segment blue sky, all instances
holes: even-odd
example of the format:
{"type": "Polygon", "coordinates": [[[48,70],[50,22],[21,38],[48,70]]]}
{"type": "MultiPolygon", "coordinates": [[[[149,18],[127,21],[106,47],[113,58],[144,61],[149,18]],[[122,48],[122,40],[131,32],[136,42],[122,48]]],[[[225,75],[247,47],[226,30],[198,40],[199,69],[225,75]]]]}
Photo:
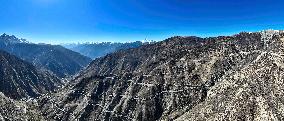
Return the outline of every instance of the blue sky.
{"type": "Polygon", "coordinates": [[[122,42],[142,40],[146,38],[150,40],[162,40],[168,37],[178,35],[184,36],[189,35],[194,35],[202,37],[224,35],[229,35],[237,33],[241,31],[257,31],[267,29],[284,29],[284,0],[0,0],[0,33],[14,34],[19,37],[26,38],[31,42],[60,43],[85,42],[100,42],[105,41],[118,42],[122,42]]]}

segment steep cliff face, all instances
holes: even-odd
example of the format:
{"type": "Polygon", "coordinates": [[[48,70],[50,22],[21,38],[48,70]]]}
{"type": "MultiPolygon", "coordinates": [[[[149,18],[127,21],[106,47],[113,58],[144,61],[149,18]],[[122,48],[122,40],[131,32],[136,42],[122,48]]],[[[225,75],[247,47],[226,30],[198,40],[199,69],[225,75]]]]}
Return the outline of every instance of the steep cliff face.
{"type": "Polygon", "coordinates": [[[0,51],[0,92],[3,92],[6,96],[14,99],[18,99],[32,97],[36,97],[44,93],[51,92],[63,84],[57,77],[47,72],[44,72],[40,70],[37,70],[33,65],[3,51],[0,51]]]}
{"type": "Polygon", "coordinates": [[[211,38],[185,37],[174,37],[161,42],[125,51],[120,51],[95,60],[91,63],[89,67],[79,75],[66,87],[57,93],[50,96],[55,98],[44,97],[39,101],[40,107],[46,119],[52,120],[73,120],[75,119],[86,120],[177,120],[216,120],[262,119],[263,114],[274,115],[275,119],[281,119],[282,104],[281,100],[283,93],[281,90],[283,81],[282,76],[282,51],[284,36],[283,31],[265,31],[254,33],[242,33],[232,36],[226,36],[211,38]],[[269,102],[270,98],[273,102],[269,102]]]}

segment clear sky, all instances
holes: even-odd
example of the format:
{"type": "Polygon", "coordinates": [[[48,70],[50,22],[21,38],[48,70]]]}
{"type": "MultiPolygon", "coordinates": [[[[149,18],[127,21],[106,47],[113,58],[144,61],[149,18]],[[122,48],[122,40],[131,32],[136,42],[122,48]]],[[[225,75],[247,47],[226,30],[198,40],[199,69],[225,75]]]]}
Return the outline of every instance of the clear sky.
{"type": "Polygon", "coordinates": [[[26,38],[32,42],[59,43],[86,42],[86,41],[95,42],[109,41],[114,42],[121,42],[143,40],[146,38],[150,40],[162,40],[168,37],[176,35],[194,35],[204,37],[222,35],[229,35],[243,31],[257,31],[265,29],[284,29],[284,0],[0,0],[0,33],[14,34],[19,37],[26,38]]]}

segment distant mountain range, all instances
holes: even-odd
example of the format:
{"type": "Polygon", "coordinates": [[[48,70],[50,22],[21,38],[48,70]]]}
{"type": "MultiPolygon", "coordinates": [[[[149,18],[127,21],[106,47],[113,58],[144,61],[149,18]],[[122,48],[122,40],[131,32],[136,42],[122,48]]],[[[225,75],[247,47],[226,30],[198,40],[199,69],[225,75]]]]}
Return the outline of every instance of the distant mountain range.
{"type": "Polygon", "coordinates": [[[35,44],[27,42],[25,39],[19,39],[13,35],[12,36],[5,34],[4,34],[0,36],[0,50],[3,50],[20,58],[26,61],[31,63],[38,68],[45,69],[50,71],[56,75],[61,78],[75,74],[88,65],[91,60],[93,60],[76,52],[70,50],[58,45],[40,44],[35,44]]]}
{"type": "Polygon", "coordinates": [[[73,44],[63,44],[61,45],[67,48],[76,52],[81,53],[81,54],[94,59],[100,57],[104,56],[111,53],[121,50],[129,49],[131,48],[135,48],[139,47],[143,45],[155,43],[156,42],[147,42],[135,41],[137,42],[119,43],[104,42],[100,43],[91,43],[73,44]]]}

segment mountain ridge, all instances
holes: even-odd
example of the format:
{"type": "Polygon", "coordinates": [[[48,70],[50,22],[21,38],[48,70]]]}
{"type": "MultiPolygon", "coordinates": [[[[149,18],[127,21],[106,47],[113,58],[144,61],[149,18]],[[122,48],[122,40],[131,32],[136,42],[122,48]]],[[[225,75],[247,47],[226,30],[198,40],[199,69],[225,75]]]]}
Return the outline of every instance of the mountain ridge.
{"type": "MultiPolygon", "coordinates": [[[[74,79],[71,84],[61,91],[53,95],[55,98],[48,100],[44,98],[40,101],[42,112],[47,119],[60,120],[93,120],[97,119],[102,120],[175,120],[173,119],[185,120],[190,119],[195,120],[206,120],[210,119],[198,114],[199,109],[203,109],[202,104],[210,101],[209,97],[211,93],[218,94],[218,90],[211,92],[219,85],[228,82],[223,80],[233,72],[237,72],[246,67],[248,64],[260,61],[258,57],[262,55],[262,51],[268,51],[266,50],[277,51],[283,45],[284,31],[276,31],[270,30],[265,31],[252,33],[243,32],[232,36],[224,36],[204,38],[189,36],[191,37],[173,37],[157,43],[146,45],[133,49],[119,51],[94,60],[91,64],[74,79]],[[58,108],[48,108],[51,102],[59,102],[58,108]],[[186,117],[190,113],[197,114],[195,118],[186,117]]],[[[234,114],[239,114],[245,116],[241,111],[234,114]]],[[[262,117],[255,112],[255,117],[262,117]]],[[[231,119],[239,119],[232,115],[231,119]]],[[[269,65],[263,65],[263,67],[269,67],[269,65]]]]}
{"type": "Polygon", "coordinates": [[[21,40],[14,36],[10,36],[4,34],[0,36],[0,49],[1,49],[22,59],[33,64],[34,65],[39,68],[50,71],[59,77],[62,78],[66,77],[71,76],[77,73],[91,62],[91,59],[80,54],[76,52],[74,52],[63,47],[58,45],[40,44],[36,44],[28,42],[18,42],[21,40]]]}
{"type": "Polygon", "coordinates": [[[62,44],[63,46],[76,52],[81,53],[81,54],[94,59],[100,57],[102,57],[106,55],[120,50],[124,50],[128,49],[135,48],[139,47],[143,45],[155,43],[156,42],[145,42],[138,41],[134,42],[120,43],[115,42],[113,43],[109,42],[95,43],[90,43],[72,44],[62,44]]]}
{"type": "Polygon", "coordinates": [[[39,96],[44,93],[48,93],[53,91],[63,85],[63,82],[59,80],[56,76],[49,73],[38,70],[33,65],[18,58],[6,52],[0,50],[0,62],[1,60],[0,67],[0,91],[2,92],[8,97],[19,100],[19,99],[32,97],[34,98],[39,96]]]}

